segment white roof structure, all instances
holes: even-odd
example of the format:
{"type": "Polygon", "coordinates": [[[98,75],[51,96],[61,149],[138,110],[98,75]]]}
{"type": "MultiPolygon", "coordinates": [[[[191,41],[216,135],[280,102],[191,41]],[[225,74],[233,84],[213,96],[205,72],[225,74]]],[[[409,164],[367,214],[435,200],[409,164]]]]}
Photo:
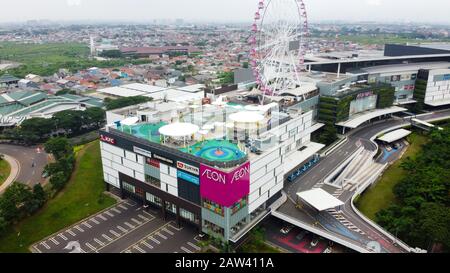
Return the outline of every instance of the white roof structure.
{"type": "Polygon", "coordinates": [[[164,136],[173,137],[184,137],[192,135],[198,132],[200,129],[198,126],[190,123],[174,123],[164,126],[159,129],[159,133],[164,136]]]}
{"type": "Polygon", "coordinates": [[[297,196],[304,201],[319,211],[324,211],[328,209],[336,208],[336,207],[344,205],[344,203],[330,194],[324,190],[320,188],[316,188],[318,189],[315,189],[303,192],[297,193],[297,196]]]}
{"type": "Polygon", "coordinates": [[[298,97],[311,92],[317,90],[317,88],[315,84],[307,84],[303,85],[294,89],[287,90],[282,93],[281,96],[286,95],[290,95],[296,97],[298,97]]]}
{"type": "Polygon", "coordinates": [[[387,143],[391,143],[399,140],[411,134],[412,132],[408,130],[403,129],[399,129],[386,134],[381,137],[378,138],[379,140],[387,143]]]}
{"type": "Polygon", "coordinates": [[[136,124],[139,120],[139,118],[137,117],[131,117],[127,118],[121,121],[121,124],[124,125],[128,126],[136,124]]]}
{"type": "Polygon", "coordinates": [[[296,151],[292,154],[286,157],[285,158],[283,164],[284,169],[286,173],[291,171],[295,168],[298,167],[299,163],[303,162],[318,152],[327,145],[311,142],[307,145],[306,144],[306,149],[305,149],[301,151],[296,151]]]}
{"type": "Polygon", "coordinates": [[[240,112],[232,114],[229,117],[230,120],[235,122],[242,123],[257,123],[263,120],[264,120],[264,116],[256,112],[246,111],[242,111],[244,112],[240,112]]]}
{"type": "Polygon", "coordinates": [[[146,95],[147,93],[139,91],[128,89],[120,87],[111,87],[109,88],[99,89],[98,92],[117,97],[132,97],[146,95]]]}
{"type": "Polygon", "coordinates": [[[434,107],[446,105],[450,104],[450,99],[441,99],[443,100],[439,100],[425,101],[426,106],[427,105],[429,105],[434,107]]]}
{"type": "Polygon", "coordinates": [[[156,86],[145,84],[135,83],[131,83],[133,84],[128,84],[120,86],[123,88],[129,89],[146,93],[152,93],[159,92],[163,90],[167,89],[167,88],[156,86]]]}
{"type": "Polygon", "coordinates": [[[358,127],[364,123],[374,118],[390,114],[407,111],[407,109],[396,106],[391,107],[383,109],[377,109],[359,114],[355,115],[348,120],[343,122],[337,123],[337,125],[353,129],[358,127]]]}

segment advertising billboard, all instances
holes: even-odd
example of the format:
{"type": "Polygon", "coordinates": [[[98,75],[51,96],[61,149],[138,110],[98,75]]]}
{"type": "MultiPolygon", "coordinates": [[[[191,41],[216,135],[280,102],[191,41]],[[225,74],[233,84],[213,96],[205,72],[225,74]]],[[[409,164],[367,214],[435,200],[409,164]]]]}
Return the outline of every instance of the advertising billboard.
{"type": "Polygon", "coordinates": [[[200,194],[202,198],[205,198],[218,204],[226,207],[230,207],[244,197],[249,194],[250,188],[250,162],[248,162],[229,172],[225,172],[208,166],[203,164],[200,165],[200,194]]]}

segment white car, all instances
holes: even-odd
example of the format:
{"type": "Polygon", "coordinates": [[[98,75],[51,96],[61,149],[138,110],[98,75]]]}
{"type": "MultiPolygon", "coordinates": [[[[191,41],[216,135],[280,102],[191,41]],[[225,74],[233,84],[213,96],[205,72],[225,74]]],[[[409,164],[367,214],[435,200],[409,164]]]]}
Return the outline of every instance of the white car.
{"type": "Polygon", "coordinates": [[[283,234],[287,234],[292,230],[293,226],[285,226],[287,227],[284,227],[279,231],[283,234]]]}
{"type": "Polygon", "coordinates": [[[319,241],[319,239],[318,238],[314,238],[311,242],[311,247],[313,247],[317,246],[317,245],[319,241]]]}
{"type": "Polygon", "coordinates": [[[332,251],[331,247],[328,247],[328,249],[327,247],[323,253],[332,253],[332,251]]]}

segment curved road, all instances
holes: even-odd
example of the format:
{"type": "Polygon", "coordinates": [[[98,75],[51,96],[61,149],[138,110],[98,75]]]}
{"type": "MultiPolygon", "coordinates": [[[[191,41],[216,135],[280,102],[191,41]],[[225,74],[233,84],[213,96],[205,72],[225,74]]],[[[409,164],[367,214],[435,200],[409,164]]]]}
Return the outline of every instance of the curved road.
{"type": "Polygon", "coordinates": [[[18,162],[20,171],[17,177],[16,176],[16,181],[23,183],[31,187],[38,183],[42,183],[45,179],[42,176],[42,172],[44,168],[48,161],[48,156],[42,148],[38,150],[36,146],[32,147],[27,147],[15,145],[5,144],[0,144],[0,153],[8,155],[14,158],[18,162]]]}
{"type": "MultiPolygon", "coordinates": [[[[291,201],[297,199],[297,192],[306,191],[316,187],[324,187],[323,183],[326,178],[352,155],[362,145],[368,150],[375,151],[378,147],[370,140],[384,130],[399,126],[404,126],[410,124],[410,118],[405,119],[399,118],[392,118],[376,122],[350,132],[347,136],[347,141],[329,155],[325,157],[315,166],[297,180],[288,184],[284,189],[291,201]]],[[[351,206],[351,199],[354,193],[346,191],[339,197],[345,204],[342,208],[342,215],[350,222],[365,234],[353,232],[351,237],[358,236],[358,241],[365,242],[375,241],[380,245],[382,252],[405,252],[404,249],[393,244],[392,240],[388,238],[383,234],[359,217],[353,210],[351,206]]],[[[450,118],[450,110],[447,110],[439,112],[426,114],[416,118],[425,121],[430,121],[438,119],[450,118]]],[[[332,217],[326,212],[320,214],[316,220],[322,223],[333,226],[343,226],[339,221],[332,217]]],[[[291,215],[295,215],[294,211],[291,215]]]]}

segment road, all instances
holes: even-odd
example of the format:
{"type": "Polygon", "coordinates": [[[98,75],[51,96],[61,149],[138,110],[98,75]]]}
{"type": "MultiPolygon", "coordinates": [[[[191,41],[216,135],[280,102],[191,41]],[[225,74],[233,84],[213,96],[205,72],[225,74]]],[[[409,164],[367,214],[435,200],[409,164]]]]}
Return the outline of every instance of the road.
{"type": "Polygon", "coordinates": [[[172,221],[164,221],[158,211],[150,210],[146,211],[138,204],[130,200],[126,200],[110,208],[85,219],[72,226],[60,231],[41,241],[34,244],[31,248],[33,252],[44,253],[160,253],[189,253],[198,252],[200,249],[197,245],[198,238],[194,228],[190,228],[189,226],[179,227],[172,221]]]}
{"type": "Polygon", "coordinates": [[[41,183],[45,180],[42,176],[42,172],[48,161],[48,154],[42,149],[36,149],[39,147],[27,147],[15,145],[5,144],[0,144],[0,154],[6,154],[16,159],[19,165],[19,172],[18,176],[15,180],[33,187],[36,183],[41,183]],[[34,168],[33,166],[34,161],[34,168]]]}
{"type": "MultiPolygon", "coordinates": [[[[334,188],[324,184],[324,180],[362,146],[371,151],[375,151],[377,147],[370,139],[384,130],[391,128],[410,124],[409,119],[396,118],[392,118],[367,125],[359,129],[353,131],[349,134],[346,142],[329,155],[321,159],[319,163],[298,179],[292,183],[287,184],[284,190],[292,202],[297,199],[296,193],[316,188],[323,188],[346,204],[341,208],[342,212],[331,210],[316,215],[311,212],[305,211],[301,217],[308,222],[313,223],[317,221],[327,230],[332,233],[336,233],[347,238],[353,243],[357,243],[364,247],[368,244],[375,247],[381,252],[406,252],[403,248],[393,245],[391,240],[360,218],[353,210],[351,206],[351,199],[354,192],[334,188]]],[[[429,121],[442,118],[450,118],[450,110],[446,110],[438,113],[430,113],[416,118],[425,121],[429,121]]],[[[299,209],[294,206],[285,203],[280,209],[283,213],[292,217],[299,217],[299,209]]]]}

